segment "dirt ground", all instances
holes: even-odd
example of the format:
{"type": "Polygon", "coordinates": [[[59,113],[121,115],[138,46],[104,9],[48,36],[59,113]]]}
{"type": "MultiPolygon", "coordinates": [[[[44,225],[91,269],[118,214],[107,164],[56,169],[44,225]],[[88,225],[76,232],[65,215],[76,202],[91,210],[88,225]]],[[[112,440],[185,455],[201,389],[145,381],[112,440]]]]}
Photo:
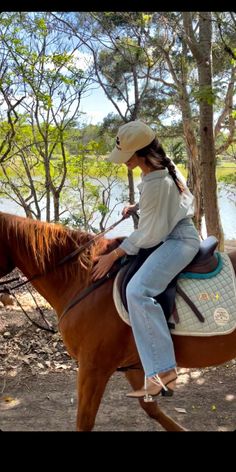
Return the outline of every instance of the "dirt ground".
{"type": "MultiPolygon", "coordinates": [[[[33,326],[14,301],[14,306],[4,306],[0,303],[0,431],[75,431],[77,402],[76,391],[77,364],[66,352],[59,333],[50,333],[33,326]]],[[[190,431],[208,431],[231,432],[236,430],[236,359],[220,366],[203,369],[179,369],[177,388],[174,396],[170,398],[159,398],[159,404],[165,412],[190,431]]],[[[123,373],[116,372],[110,379],[97,415],[94,431],[164,431],[160,425],[149,418],[139,405],[137,400],[126,398],[126,393],[130,392],[130,387],[123,373]]],[[[30,317],[42,324],[43,320],[38,307],[43,308],[47,320],[56,328],[56,318],[54,312],[47,303],[37,292],[32,291],[38,306],[37,308],[27,289],[16,294],[18,299],[30,317]]]]}

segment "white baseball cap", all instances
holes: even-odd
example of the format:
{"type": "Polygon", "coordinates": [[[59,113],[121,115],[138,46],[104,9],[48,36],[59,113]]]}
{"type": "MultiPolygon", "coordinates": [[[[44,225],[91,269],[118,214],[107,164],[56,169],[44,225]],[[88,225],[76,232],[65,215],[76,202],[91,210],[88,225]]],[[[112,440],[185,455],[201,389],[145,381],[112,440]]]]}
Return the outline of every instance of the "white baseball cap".
{"type": "Polygon", "coordinates": [[[128,161],[136,151],[142,149],[148,145],[154,140],[155,136],[155,132],[146,124],[139,120],[135,120],[125,124],[120,127],[116,139],[116,146],[108,157],[107,160],[111,162],[118,163],[124,163],[128,161]]]}

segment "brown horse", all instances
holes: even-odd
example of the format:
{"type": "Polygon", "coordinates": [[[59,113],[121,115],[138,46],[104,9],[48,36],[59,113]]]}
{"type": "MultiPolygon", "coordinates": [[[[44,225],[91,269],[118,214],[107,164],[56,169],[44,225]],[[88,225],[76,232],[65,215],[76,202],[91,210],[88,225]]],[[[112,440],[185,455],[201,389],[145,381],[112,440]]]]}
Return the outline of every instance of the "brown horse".
{"type": "MultiPolygon", "coordinates": [[[[119,240],[101,238],[96,244],[92,244],[72,261],[57,267],[57,263],[67,255],[93,238],[91,234],[67,229],[61,226],[37,221],[0,212],[0,278],[18,267],[28,279],[38,274],[32,283],[38,292],[48,301],[55,310],[59,319],[68,303],[83,289],[91,283],[91,272],[94,256],[108,252],[119,244],[119,240]]],[[[60,324],[60,331],[69,354],[79,362],[78,385],[79,399],[78,403],[77,426],[78,431],[88,431],[93,428],[96,416],[107,382],[117,368],[140,364],[131,328],[120,319],[114,306],[112,294],[113,279],[108,281],[93,291],[66,313],[60,324]]],[[[173,336],[178,366],[190,368],[218,365],[236,357],[236,331],[223,336],[201,337],[173,336]]],[[[156,402],[146,403],[140,399],[140,404],[150,417],[157,420],[167,431],[183,431],[182,427],[161,411],[156,402]]],[[[143,383],[143,369],[127,370],[126,375],[132,387],[137,390],[143,383]]],[[[229,255],[236,273],[236,250],[229,255]]]]}

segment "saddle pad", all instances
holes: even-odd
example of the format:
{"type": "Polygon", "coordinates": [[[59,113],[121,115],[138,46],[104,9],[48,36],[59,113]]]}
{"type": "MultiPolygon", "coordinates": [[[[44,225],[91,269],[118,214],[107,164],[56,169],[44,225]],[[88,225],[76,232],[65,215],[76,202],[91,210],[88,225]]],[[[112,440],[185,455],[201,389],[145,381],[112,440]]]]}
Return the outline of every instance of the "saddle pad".
{"type": "MultiPolygon", "coordinates": [[[[205,318],[205,322],[200,322],[194,314],[189,306],[177,292],[176,296],[176,306],[179,317],[179,323],[175,325],[175,329],[171,330],[171,334],[194,336],[208,336],[228,334],[236,329],[236,287],[234,270],[229,256],[225,253],[221,253],[222,263],[222,270],[214,277],[206,279],[189,279],[178,277],[178,284],[196,306],[205,318]]],[[[171,315],[170,322],[174,321],[171,315]]]]}
{"type": "MultiPolygon", "coordinates": [[[[176,304],[180,320],[177,324],[171,315],[169,322],[174,323],[175,328],[170,330],[172,335],[201,336],[211,336],[227,334],[233,331],[236,327],[236,293],[235,274],[230,259],[226,253],[221,253],[223,265],[221,272],[216,276],[209,279],[178,279],[178,283],[199,309],[205,319],[204,323],[200,322],[185,301],[177,293],[176,300],[176,304]]],[[[122,277],[122,272],[125,268],[119,271],[114,281],[113,288],[113,298],[118,313],[123,321],[131,326],[128,313],[123,306],[119,292],[119,282],[122,277]]]]}
{"type": "Polygon", "coordinates": [[[113,298],[116,309],[119,315],[124,322],[131,326],[130,320],[129,319],[129,315],[124,306],[122,302],[119,290],[120,285],[120,281],[122,278],[123,273],[126,269],[126,267],[120,269],[114,280],[113,289],[113,298]]]}

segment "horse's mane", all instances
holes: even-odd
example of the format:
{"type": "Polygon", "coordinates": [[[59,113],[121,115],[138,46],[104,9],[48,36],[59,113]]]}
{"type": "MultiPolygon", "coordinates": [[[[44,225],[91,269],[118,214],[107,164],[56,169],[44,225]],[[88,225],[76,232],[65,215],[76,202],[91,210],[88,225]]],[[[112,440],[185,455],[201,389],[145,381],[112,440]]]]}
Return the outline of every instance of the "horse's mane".
{"type": "MultiPolygon", "coordinates": [[[[50,223],[0,212],[0,226],[2,225],[7,235],[8,242],[14,238],[14,244],[19,244],[19,251],[23,250],[22,244],[27,252],[36,262],[40,270],[44,272],[52,268],[64,257],[79,247],[81,247],[94,238],[94,235],[78,230],[74,230],[59,224],[50,223]]],[[[104,253],[109,245],[108,241],[103,238],[95,244],[92,243],[69,263],[65,264],[61,267],[64,271],[64,275],[68,275],[68,271],[78,273],[78,265],[87,271],[93,266],[93,259],[95,255],[104,253]]]]}

